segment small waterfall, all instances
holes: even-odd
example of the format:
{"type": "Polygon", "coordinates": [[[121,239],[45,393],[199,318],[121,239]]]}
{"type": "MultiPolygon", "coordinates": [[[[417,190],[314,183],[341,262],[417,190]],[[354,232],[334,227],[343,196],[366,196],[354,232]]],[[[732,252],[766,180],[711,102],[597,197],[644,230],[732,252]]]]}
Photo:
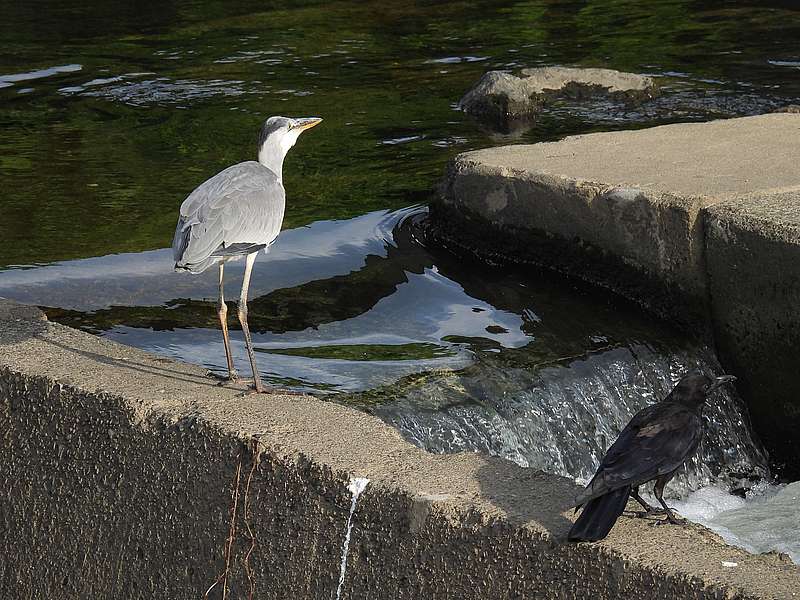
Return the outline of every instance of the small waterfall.
{"type": "Polygon", "coordinates": [[[351,505],[347,523],[345,537],[343,542],[339,581],[335,595],[336,600],[340,600],[341,592],[345,577],[348,552],[352,527],[352,520],[356,507],[358,499],[366,488],[370,480],[362,477],[356,477],[351,479],[348,488],[351,494],[351,505]]]}
{"type": "MultiPolygon", "coordinates": [[[[537,367],[517,364],[502,357],[503,352],[477,354],[475,364],[461,371],[432,373],[409,382],[404,389],[395,390],[395,400],[381,403],[370,410],[395,427],[412,443],[436,453],[479,451],[511,460],[517,464],[569,477],[583,483],[591,478],[607,448],[637,411],[664,398],[687,371],[698,369],[710,375],[722,375],[713,353],[701,347],[659,351],[643,344],[631,344],[594,352],[563,362],[537,367]]],[[[672,497],[681,496],[717,480],[732,488],[749,487],[749,481],[768,475],[767,459],[758,441],[752,435],[745,407],[732,389],[716,391],[704,412],[705,434],[700,450],[666,489],[672,497]]]]}

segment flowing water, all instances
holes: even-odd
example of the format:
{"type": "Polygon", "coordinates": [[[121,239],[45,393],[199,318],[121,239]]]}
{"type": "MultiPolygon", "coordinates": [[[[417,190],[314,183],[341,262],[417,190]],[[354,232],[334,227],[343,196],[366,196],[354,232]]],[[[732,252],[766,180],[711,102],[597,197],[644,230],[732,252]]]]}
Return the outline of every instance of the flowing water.
{"type": "Polygon", "coordinates": [[[670,503],[684,516],[693,521],[701,523],[720,534],[727,542],[755,553],[774,551],[787,554],[795,564],[800,564],[800,481],[789,484],[772,485],[764,484],[757,485],[742,498],[729,494],[727,490],[715,485],[708,486],[691,493],[683,500],[674,500],[670,503]]]}
{"type": "MultiPolygon", "coordinates": [[[[551,140],[571,134],[763,113],[800,101],[800,18],[793,3],[614,0],[498,2],[163,2],[146,7],[92,0],[85,2],[5,3],[0,21],[0,186],[0,295],[44,306],[52,319],[158,353],[224,371],[224,357],[215,309],[215,273],[192,276],[172,273],[169,246],[180,202],[197,184],[230,163],[253,158],[258,125],[268,114],[321,115],[325,123],[304,135],[288,156],[284,172],[288,198],[285,230],[268,255],[259,257],[251,290],[250,320],[264,378],[368,410],[398,428],[407,439],[434,452],[481,451],[580,480],[588,478],[607,445],[636,410],[664,396],[680,374],[691,367],[719,374],[713,353],[614,298],[529,269],[498,269],[466,262],[425,245],[425,206],[447,160],[459,151],[499,144],[551,140]],[[528,129],[505,136],[487,131],[455,109],[458,99],[485,70],[554,64],[606,67],[651,74],[663,88],[661,97],[636,109],[603,101],[557,103],[528,129]]],[[[678,497],[711,484],[742,491],[766,471],[766,463],[737,397],[720,392],[706,412],[707,434],[700,456],[670,489],[678,497]]],[[[234,355],[241,369],[247,365],[239,330],[232,331],[234,355]]],[[[231,297],[241,276],[241,264],[226,269],[231,297]]]]}

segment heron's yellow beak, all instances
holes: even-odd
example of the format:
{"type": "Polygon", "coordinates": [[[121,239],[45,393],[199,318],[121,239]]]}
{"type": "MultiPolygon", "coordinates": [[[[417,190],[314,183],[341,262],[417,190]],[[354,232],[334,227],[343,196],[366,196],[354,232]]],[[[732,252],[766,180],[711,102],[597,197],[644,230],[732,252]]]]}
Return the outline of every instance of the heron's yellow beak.
{"type": "Polygon", "coordinates": [[[294,124],[291,129],[300,129],[301,131],[309,129],[317,125],[322,122],[322,118],[318,117],[309,117],[303,118],[294,119],[294,124]]]}

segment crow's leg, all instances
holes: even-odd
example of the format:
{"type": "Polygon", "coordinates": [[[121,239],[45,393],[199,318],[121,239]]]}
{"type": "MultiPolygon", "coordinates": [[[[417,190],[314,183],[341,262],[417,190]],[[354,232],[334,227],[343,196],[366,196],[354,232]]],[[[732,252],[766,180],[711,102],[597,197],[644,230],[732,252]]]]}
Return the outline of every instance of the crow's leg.
{"type": "Polygon", "coordinates": [[[636,512],[635,516],[640,518],[663,513],[663,510],[652,506],[643,499],[639,494],[639,490],[638,486],[631,489],[631,497],[635,499],[645,510],[644,512],[636,512]]]}
{"type": "Polygon", "coordinates": [[[666,484],[672,477],[672,473],[668,475],[657,479],[654,488],[654,494],[666,513],[666,519],[662,523],[668,522],[672,524],[681,524],[686,521],[676,518],[671,509],[667,505],[663,499],[663,491],[666,484]]]}
{"type": "Polygon", "coordinates": [[[656,509],[647,503],[639,494],[639,490],[638,486],[632,488],[631,495],[648,513],[653,511],[656,509]]]}

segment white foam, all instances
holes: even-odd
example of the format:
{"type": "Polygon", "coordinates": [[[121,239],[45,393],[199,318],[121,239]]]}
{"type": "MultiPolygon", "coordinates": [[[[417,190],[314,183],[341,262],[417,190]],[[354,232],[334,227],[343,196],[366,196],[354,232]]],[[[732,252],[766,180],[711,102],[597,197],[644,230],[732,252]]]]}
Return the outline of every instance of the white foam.
{"type": "Polygon", "coordinates": [[[800,481],[785,485],[760,484],[744,498],[737,497],[716,486],[710,486],[697,490],[681,500],[673,500],[668,503],[684,517],[701,524],[718,533],[728,543],[754,553],[776,551],[788,554],[794,563],[800,564],[800,481]]]}

